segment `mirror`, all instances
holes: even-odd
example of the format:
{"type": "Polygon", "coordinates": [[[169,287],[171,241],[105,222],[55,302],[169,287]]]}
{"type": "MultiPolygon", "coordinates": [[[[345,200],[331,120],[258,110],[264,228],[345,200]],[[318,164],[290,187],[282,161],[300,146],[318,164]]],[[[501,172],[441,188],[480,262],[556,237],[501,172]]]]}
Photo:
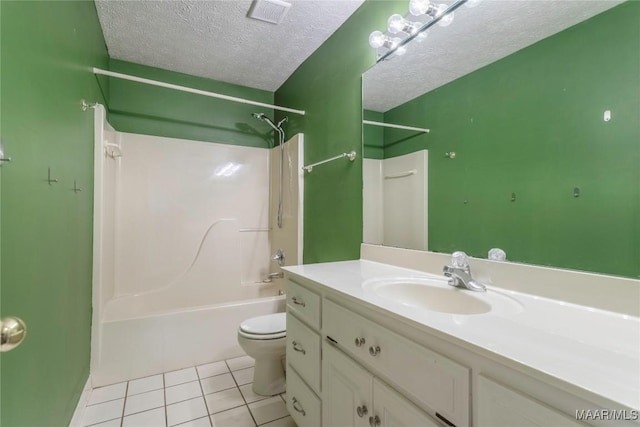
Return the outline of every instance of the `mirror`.
{"type": "Polygon", "coordinates": [[[640,1],[543,1],[484,0],[459,7],[450,26],[429,28],[426,39],[417,38],[406,45],[406,54],[379,62],[363,75],[363,119],[368,121],[430,129],[426,132],[364,124],[364,242],[449,253],[462,249],[472,256],[486,258],[490,248],[503,248],[508,260],[638,278],[640,274],[640,38],[640,1]]]}

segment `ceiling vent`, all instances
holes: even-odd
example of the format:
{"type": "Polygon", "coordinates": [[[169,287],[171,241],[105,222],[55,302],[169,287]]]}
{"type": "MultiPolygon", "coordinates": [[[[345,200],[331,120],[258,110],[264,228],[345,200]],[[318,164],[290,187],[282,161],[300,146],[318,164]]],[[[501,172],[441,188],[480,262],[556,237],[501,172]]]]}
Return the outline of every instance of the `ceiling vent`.
{"type": "Polygon", "coordinates": [[[259,20],[275,24],[280,24],[283,20],[291,5],[290,3],[280,0],[255,0],[248,14],[248,17],[259,20]]]}

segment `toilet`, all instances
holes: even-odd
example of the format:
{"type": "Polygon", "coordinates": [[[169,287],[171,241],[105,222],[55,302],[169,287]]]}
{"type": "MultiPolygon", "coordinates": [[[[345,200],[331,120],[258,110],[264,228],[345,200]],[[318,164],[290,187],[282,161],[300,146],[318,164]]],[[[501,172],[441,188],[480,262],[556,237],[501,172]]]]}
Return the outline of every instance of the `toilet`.
{"type": "Polygon", "coordinates": [[[240,324],[238,331],[238,342],[247,355],[255,359],[253,386],[254,393],[265,396],[271,396],[285,392],[285,373],[283,360],[285,356],[286,342],[286,313],[276,313],[247,319],[240,324]]]}

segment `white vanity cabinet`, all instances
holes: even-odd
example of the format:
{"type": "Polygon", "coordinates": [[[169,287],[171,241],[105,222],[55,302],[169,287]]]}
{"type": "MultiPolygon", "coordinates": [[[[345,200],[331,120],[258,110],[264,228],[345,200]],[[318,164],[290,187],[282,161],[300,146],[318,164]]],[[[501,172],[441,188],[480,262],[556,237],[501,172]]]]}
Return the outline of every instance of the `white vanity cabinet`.
{"type": "Polygon", "coordinates": [[[432,418],[409,401],[359,365],[349,357],[336,348],[325,344],[323,359],[323,427],[373,427],[377,426],[386,427],[439,427],[432,418]]]}
{"type": "Polygon", "coordinates": [[[320,334],[321,298],[319,294],[289,279],[287,283],[287,338],[286,345],[287,375],[286,381],[287,385],[286,402],[288,410],[299,427],[317,427],[321,425],[321,411],[322,405],[319,396],[321,389],[320,377],[321,373],[321,341],[320,334]]]}
{"type": "Polygon", "coordinates": [[[482,427],[540,426],[567,427],[577,427],[585,425],[521,393],[492,380],[480,374],[477,381],[478,410],[477,415],[477,426],[482,427]]]}
{"type": "Polygon", "coordinates": [[[323,301],[323,334],[341,349],[369,368],[374,374],[387,380],[403,393],[422,406],[429,409],[431,414],[446,423],[448,422],[459,426],[469,425],[469,397],[470,369],[459,364],[369,320],[326,298],[323,301]]]}

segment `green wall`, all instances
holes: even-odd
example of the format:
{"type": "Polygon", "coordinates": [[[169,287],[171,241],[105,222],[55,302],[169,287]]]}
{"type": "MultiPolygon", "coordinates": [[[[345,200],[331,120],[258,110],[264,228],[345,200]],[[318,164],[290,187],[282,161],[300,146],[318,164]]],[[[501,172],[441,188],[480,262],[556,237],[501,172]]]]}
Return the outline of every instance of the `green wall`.
{"type": "MultiPolygon", "coordinates": [[[[259,107],[162,88],[115,78],[109,78],[109,121],[118,131],[160,136],[256,147],[266,147],[273,142],[273,131],[268,125],[252,117],[250,113],[261,112],[273,119],[273,110],[269,108],[259,107]]],[[[117,72],[246,99],[273,105],[274,94],[270,92],[212,80],[122,61],[110,59],[110,70],[117,72]]]]}
{"type": "MultiPolygon", "coordinates": [[[[385,139],[384,128],[382,127],[371,125],[363,125],[363,140],[364,144],[363,151],[364,149],[363,158],[380,159],[384,159],[384,148],[385,139]]],[[[384,113],[368,110],[363,110],[363,120],[367,120],[379,122],[384,122],[384,113]]]]}
{"type": "Polygon", "coordinates": [[[104,102],[90,66],[107,67],[107,53],[93,1],[57,2],[1,1],[0,5],[1,23],[1,109],[0,130],[7,154],[13,158],[13,162],[1,168],[1,303],[2,316],[17,316],[26,321],[29,333],[21,347],[0,355],[1,382],[0,421],[1,426],[67,426],[89,373],[92,264],[93,110],[82,112],[79,100],[104,102]],[[46,182],[48,167],[59,182],[51,185],[46,182]],[[72,190],[75,180],[82,191],[76,194],[72,190]]]}
{"type": "Polygon", "coordinates": [[[429,249],[445,253],[461,249],[475,256],[484,256],[491,247],[503,247],[511,260],[629,276],[640,277],[640,2],[633,1],[619,6],[385,113],[385,121],[429,127],[433,132],[408,139],[399,131],[385,130],[385,157],[392,157],[425,148],[429,149],[429,249]],[[604,122],[602,113],[611,109],[612,121],[604,122]],[[443,156],[448,150],[458,153],[454,161],[443,156]],[[573,197],[573,187],[580,187],[581,197],[573,197]],[[510,201],[512,191],[516,193],[516,202],[510,201]]]}
{"type": "Polygon", "coordinates": [[[305,163],[311,163],[355,149],[359,158],[354,162],[338,161],[317,167],[305,177],[304,213],[304,263],[310,263],[359,258],[359,250],[362,238],[362,131],[361,74],[375,62],[375,51],[368,46],[368,36],[372,30],[385,28],[388,17],[392,14],[406,9],[406,1],[368,1],[364,3],[343,26],[338,29],[319,49],[304,62],[275,93],[276,104],[307,110],[305,116],[290,117],[287,133],[305,132],[305,163]]]}

